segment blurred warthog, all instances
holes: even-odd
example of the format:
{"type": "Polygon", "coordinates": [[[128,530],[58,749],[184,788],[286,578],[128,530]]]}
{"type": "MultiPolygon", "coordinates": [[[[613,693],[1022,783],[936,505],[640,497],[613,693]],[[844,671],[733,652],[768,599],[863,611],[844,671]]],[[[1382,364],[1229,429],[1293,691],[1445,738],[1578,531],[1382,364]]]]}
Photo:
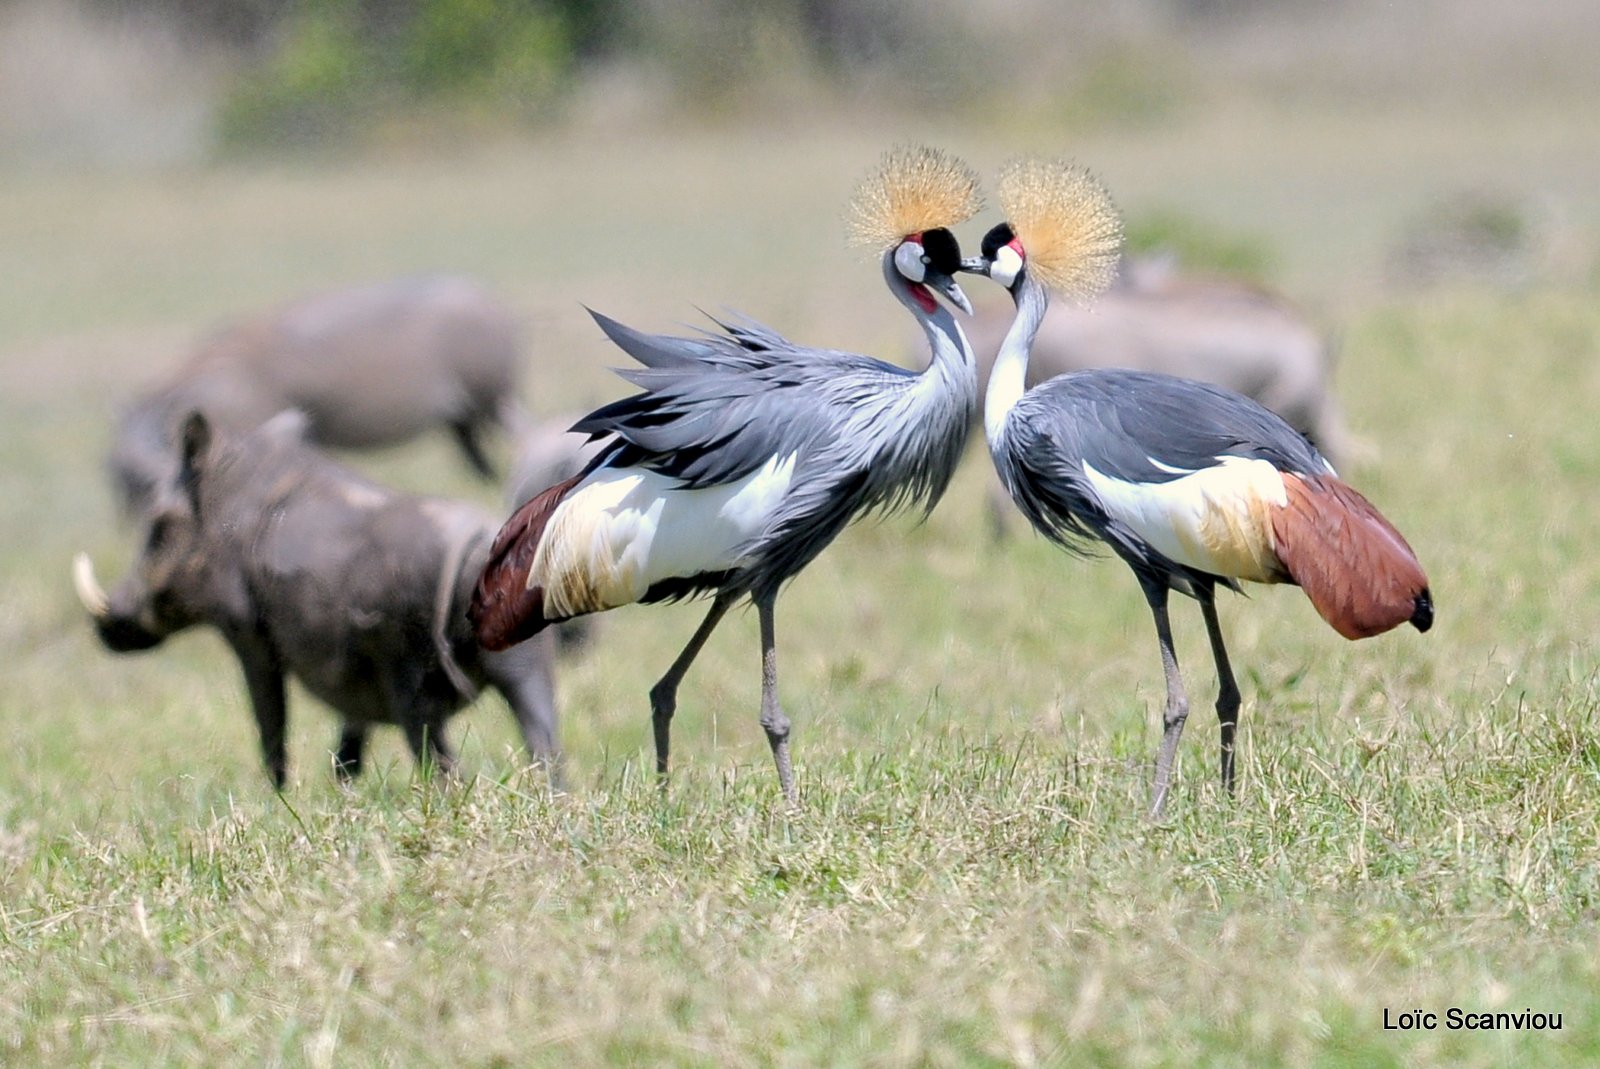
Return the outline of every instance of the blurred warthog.
{"type": "Polygon", "coordinates": [[[588,434],[571,431],[571,427],[583,418],[583,413],[574,412],[548,418],[528,421],[519,429],[515,444],[515,457],[507,483],[506,502],[512,512],[541,491],[579,473],[599,452],[609,439],[591,440],[588,434]]]}
{"type": "Polygon", "coordinates": [[[127,512],[137,513],[176,463],[173,441],[184,415],[199,410],[219,427],[245,432],[289,407],[306,413],[309,441],[328,447],[367,448],[398,444],[439,426],[451,430],[473,468],[488,478],[492,471],[480,437],[485,424],[516,422],[515,396],[521,361],[518,332],[512,314],[471,281],[449,277],[423,277],[376,283],[306,298],[218,330],[166,381],[134,402],[122,415],[109,463],[119,499],[127,512]]]}
{"type": "Polygon", "coordinates": [[[280,789],[286,779],[286,676],[294,676],[344,719],[335,761],[342,777],[357,774],[371,724],[399,724],[418,760],[449,768],[454,761],[443,732],[444,722],[489,684],[507,697],[530,754],[554,767],[557,757],[550,640],[531,642],[497,654],[479,649],[464,610],[496,529],[493,519],[465,503],[405,495],[380,487],[319,454],[300,441],[304,419],[291,411],[241,436],[214,429],[203,414],[192,413],[180,427],[176,467],[142,512],[143,547],[130,573],[108,593],[99,587],[86,554],[75,560],[75,584],[105,646],[116,652],[144,650],[189,627],[208,624],[219,631],[240,660],[258,727],[266,769],[280,789]]]}

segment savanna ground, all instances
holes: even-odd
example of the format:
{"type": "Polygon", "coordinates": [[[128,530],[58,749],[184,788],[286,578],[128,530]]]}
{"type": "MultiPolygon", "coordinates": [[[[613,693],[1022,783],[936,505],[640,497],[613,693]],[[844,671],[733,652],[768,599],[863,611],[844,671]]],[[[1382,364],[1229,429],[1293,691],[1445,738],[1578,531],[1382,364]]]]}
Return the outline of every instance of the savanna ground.
{"type": "MultiPolygon", "coordinates": [[[[1079,138],[869,121],[615,137],[564,134],[490,148],[374,160],[133,175],[0,175],[0,644],[6,663],[0,718],[0,1060],[9,1064],[532,1065],[1593,1065],[1600,1061],[1600,563],[1592,549],[1600,520],[1600,309],[1592,267],[1511,290],[1467,282],[1418,292],[1385,289],[1382,255],[1400,220],[1437,193],[1511,175],[1561,206],[1561,234],[1591,242],[1600,220],[1598,163],[1568,107],[1534,105],[1466,117],[1388,109],[1308,115],[1249,108],[1160,130],[1079,138]],[[852,184],[884,146],[912,135],[961,151],[987,171],[1016,150],[1066,151],[1099,169],[1128,211],[1173,206],[1270,242],[1283,284],[1341,336],[1340,391],[1374,457],[1350,475],[1406,532],[1429,569],[1439,611],[1435,630],[1346,644],[1290,589],[1224,598],[1223,615],[1245,692],[1239,799],[1217,790],[1209,660],[1194,607],[1177,605],[1179,640],[1195,703],[1167,821],[1144,820],[1162,684],[1146,608],[1124,567],[1071,560],[1031,536],[990,543],[981,506],[987,461],[975,450],[935,514],[853,527],[779,601],[780,669],[804,804],[786,814],[757,721],[758,650],[753,613],[732,616],[684,684],[669,792],[653,783],[645,692],[699,619],[697,605],[619,610],[560,680],[571,791],[555,796],[522,766],[506,711],[489,699],[453,723],[466,768],[461,783],[418,783],[397,739],[384,735],[371,774],[348,792],[329,773],[332,718],[302,694],[293,698],[293,782],[281,799],[266,788],[237,671],[214,636],[193,634],[137,659],[100,650],[69,589],[69,556],[84,547],[114,576],[131,554],[99,468],[115,403],[177,357],[206,323],[299,291],[407,270],[452,268],[488,278],[529,322],[531,401],[548,411],[598,401],[623,389],[580,302],[658,329],[731,305],[806,341],[904,358],[905,326],[871,266],[842,248],[839,215],[852,184]],[[1385,1032],[1386,1007],[1560,1012],[1560,1033],[1385,1032]]],[[[438,440],[360,465],[406,487],[495,500],[438,440]]]]}

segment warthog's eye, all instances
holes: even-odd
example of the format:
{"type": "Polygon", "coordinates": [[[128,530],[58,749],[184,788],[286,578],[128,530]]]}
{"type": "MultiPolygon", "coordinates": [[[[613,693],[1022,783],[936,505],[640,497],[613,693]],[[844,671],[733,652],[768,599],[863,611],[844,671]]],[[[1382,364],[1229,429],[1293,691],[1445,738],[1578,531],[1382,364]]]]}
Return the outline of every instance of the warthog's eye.
{"type": "Polygon", "coordinates": [[[169,540],[173,530],[173,520],[165,515],[155,519],[152,523],[146,539],[146,552],[151,553],[158,553],[169,540]]]}

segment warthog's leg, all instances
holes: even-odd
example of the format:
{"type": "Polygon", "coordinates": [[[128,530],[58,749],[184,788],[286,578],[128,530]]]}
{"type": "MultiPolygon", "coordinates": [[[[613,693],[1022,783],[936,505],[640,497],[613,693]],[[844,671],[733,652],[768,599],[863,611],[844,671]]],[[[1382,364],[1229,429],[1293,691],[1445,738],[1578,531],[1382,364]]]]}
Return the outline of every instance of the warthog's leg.
{"type": "Polygon", "coordinates": [[[434,770],[448,774],[455,772],[456,762],[455,755],[444,736],[443,724],[456,707],[455,699],[442,700],[425,694],[423,672],[419,662],[402,658],[384,665],[378,672],[382,707],[382,721],[400,725],[420,770],[426,775],[434,770]]]}
{"type": "Polygon", "coordinates": [[[444,736],[442,716],[430,722],[419,719],[408,720],[404,726],[405,736],[419,766],[425,774],[434,770],[449,775],[455,773],[457,766],[456,756],[444,736]]]}
{"type": "Polygon", "coordinates": [[[341,781],[350,781],[359,775],[363,767],[364,750],[370,728],[366,723],[346,722],[341,729],[339,745],[335,755],[334,764],[335,773],[341,781]]]}
{"type": "Polygon", "coordinates": [[[483,658],[485,672],[490,683],[505,696],[517,720],[529,756],[536,763],[544,766],[555,782],[560,783],[560,761],[553,675],[553,665],[557,640],[553,629],[546,629],[533,638],[501,653],[486,653],[483,658]]]}
{"type": "Polygon", "coordinates": [[[463,419],[451,424],[451,429],[473,470],[484,479],[492,481],[495,477],[494,469],[479,439],[479,424],[469,419],[463,419]]]}
{"type": "Polygon", "coordinates": [[[265,768],[276,790],[282,790],[285,785],[287,772],[286,741],[286,697],[284,677],[278,661],[268,648],[251,643],[234,646],[240,661],[257,724],[265,768]]]}

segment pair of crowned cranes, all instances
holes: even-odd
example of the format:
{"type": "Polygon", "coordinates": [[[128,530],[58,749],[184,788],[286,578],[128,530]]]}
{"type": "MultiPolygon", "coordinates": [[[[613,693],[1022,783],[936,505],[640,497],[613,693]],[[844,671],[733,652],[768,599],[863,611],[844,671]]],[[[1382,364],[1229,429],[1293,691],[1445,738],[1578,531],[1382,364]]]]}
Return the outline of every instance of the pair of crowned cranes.
{"type": "Polygon", "coordinates": [[[1101,541],[1133,568],[1153,613],[1168,692],[1151,811],[1162,811],[1188,704],[1173,648],[1166,602],[1170,589],[1192,596],[1201,606],[1220,680],[1221,777],[1231,792],[1239,698],[1217,618],[1213,592],[1241,581],[1298,583],[1333,628],[1349,639],[1374,635],[1408,621],[1425,632],[1433,621],[1428,581],[1403,538],[1307,441],[1274,414],[1242,396],[1187,379],[1121,370],[1076,371],[1026,389],[1028,353],[1052,292],[1086,300],[1110,282],[1122,231],[1111,199],[1088,173],[1057,161],[1025,160],[1006,168],[997,189],[1006,219],[983,238],[981,257],[963,259],[951,228],[981,210],[977,177],[964,163],[934,149],[893,150],[857,191],[850,218],[854,238],[880,249],[885,284],[921,325],[931,347],[931,362],[919,373],[853,353],[799,347],[754,322],[718,323],[723,332],[685,338],[644,334],[596,313],[602,331],[643,367],[619,372],[641,391],[592,412],[573,429],[615,439],[583,472],[536,495],[503,525],[469,610],[479,639],[489,649],[507,648],[559,620],[633,603],[712,595],[706,618],[650,693],[658,772],[667,772],[670,726],[681,680],[726,611],[747,595],[757,607],[762,647],[762,721],[787,801],[796,797],[788,745],[790,727],[777,696],[774,607],[777,591],[854,519],[871,510],[938,502],[962,453],[978,397],[974,356],[953,315],[934,295],[971,314],[956,273],[984,273],[1010,291],[1018,311],[993,367],[982,420],[993,460],[1015,502],[1041,532],[1073,553],[1101,541]]]}

